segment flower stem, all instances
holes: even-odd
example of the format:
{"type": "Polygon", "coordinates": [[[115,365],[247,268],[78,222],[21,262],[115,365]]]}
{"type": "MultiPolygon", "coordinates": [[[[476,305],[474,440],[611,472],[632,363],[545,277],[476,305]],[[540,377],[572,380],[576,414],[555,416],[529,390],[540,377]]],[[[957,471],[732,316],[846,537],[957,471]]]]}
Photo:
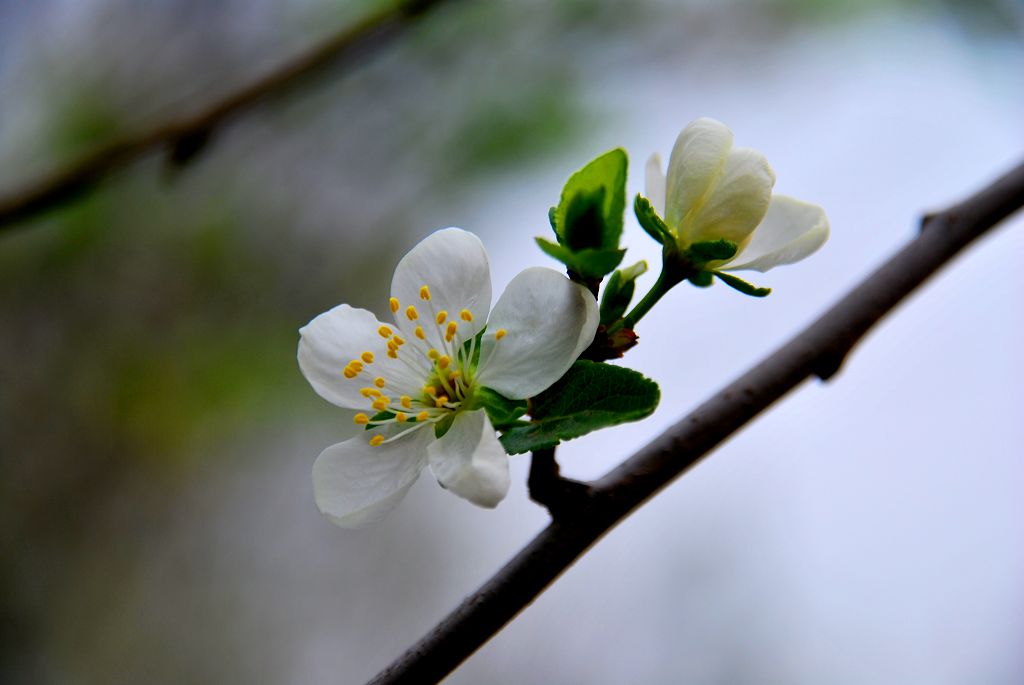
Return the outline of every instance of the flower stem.
{"type": "Polygon", "coordinates": [[[624,318],[610,326],[608,332],[610,334],[624,328],[633,329],[643,316],[671,289],[691,276],[695,276],[698,271],[694,266],[687,261],[680,258],[678,251],[667,246],[663,251],[662,270],[657,280],[647,293],[624,318]]]}

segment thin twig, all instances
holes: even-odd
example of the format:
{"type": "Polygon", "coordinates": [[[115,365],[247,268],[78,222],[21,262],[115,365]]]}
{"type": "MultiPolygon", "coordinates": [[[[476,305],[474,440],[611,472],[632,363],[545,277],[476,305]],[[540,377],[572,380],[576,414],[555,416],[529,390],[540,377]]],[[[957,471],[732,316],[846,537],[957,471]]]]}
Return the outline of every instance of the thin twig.
{"type": "Polygon", "coordinates": [[[834,375],[851,349],[873,325],[971,242],[1024,205],[1024,163],[963,202],[937,214],[926,217],[919,235],[858,285],[809,327],[592,485],[587,516],[556,517],[526,547],[423,638],[370,682],[374,685],[405,683],[438,683],[531,602],[598,539],[656,492],[662,489],[771,404],[811,376],[827,379],[834,375]]]}
{"type": "Polygon", "coordinates": [[[310,50],[207,106],[199,112],[158,124],[152,129],[117,139],[65,167],[10,192],[0,195],[0,231],[9,230],[12,225],[69,201],[90,190],[112,173],[152,153],[167,149],[172,163],[180,166],[191,160],[210,140],[214,132],[234,116],[271,96],[280,94],[312,74],[342,63],[349,67],[367,54],[384,46],[410,26],[414,17],[445,2],[445,0],[403,0],[377,11],[338,32],[310,50]]]}

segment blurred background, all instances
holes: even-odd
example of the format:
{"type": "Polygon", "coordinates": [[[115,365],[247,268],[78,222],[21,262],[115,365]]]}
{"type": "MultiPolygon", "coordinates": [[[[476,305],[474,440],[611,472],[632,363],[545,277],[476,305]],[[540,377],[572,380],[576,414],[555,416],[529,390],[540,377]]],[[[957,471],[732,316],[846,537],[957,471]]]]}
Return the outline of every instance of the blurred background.
{"type": "MultiPolygon", "coordinates": [[[[412,32],[353,69],[329,71],[221,128],[197,160],[176,171],[157,156],[119,173],[83,199],[0,234],[0,683],[361,683],[406,648],[541,529],[547,518],[526,496],[527,457],[512,457],[513,489],[497,511],[483,511],[442,491],[427,474],[389,519],[369,530],[343,531],[322,520],[313,504],[309,470],[318,452],[350,431],[346,418],[310,390],[294,363],[298,327],[340,301],[384,312],[392,268],[405,251],[435,228],[456,224],[480,235],[490,251],[495,292],[527,265],[557,266],[532,245],[567,176],[598,153],[622,145],[631,153],[629,194],[642,190],[642,165],[651,152],[668,153],[680,128],[698,116],[715,116],[735,129],[737,143],[763,150],[778,174],[777,190],[825,206],[834,236],[815,258],[752,280],[775,291],[761,302],[723,288],[677,288],[640,326],[641,343],[623,362],[660,381],[664,399],[654,418],[570,443],[559,451],[566,474],[583,479],[600,475],[803,326],[914,234],[919,216],[977,190],[1024,155],[1024,6],[1016,0],[971,2],[766,0],[761,2],[462,1],[425,14],[412,32]]],[[[450,678],[450,683],[1019,683],[1024,681],[1024,361],[1024,222],[1018,217],[969,250],[870,335],[831,384],[805,384],[614,531],[520,617],[450,678]]],[[[0,0],[0,194],[61,166],[113,138],[200,108],[381,5],[342,0],[40,0],[0,0]]],[[[658,259],[655,247],[627,215],[627,261],[658,259]]]]}

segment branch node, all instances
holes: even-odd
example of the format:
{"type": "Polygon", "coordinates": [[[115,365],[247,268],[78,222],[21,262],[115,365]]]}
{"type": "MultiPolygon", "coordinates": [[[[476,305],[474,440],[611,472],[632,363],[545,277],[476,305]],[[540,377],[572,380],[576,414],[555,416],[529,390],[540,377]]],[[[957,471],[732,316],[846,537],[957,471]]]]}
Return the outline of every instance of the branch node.
{"type": "Polygon", "coordinates": [[[559,466],[555,458],[554,448],[533,451],[531,458],[531,468],[528,480],[528,487],[531,500],[545,507],[549,512],[553,520],[560,521],[575,517],[592,508],[594,500],[594,489],[587,483],[566,478],[561,476],[559,466]]]}

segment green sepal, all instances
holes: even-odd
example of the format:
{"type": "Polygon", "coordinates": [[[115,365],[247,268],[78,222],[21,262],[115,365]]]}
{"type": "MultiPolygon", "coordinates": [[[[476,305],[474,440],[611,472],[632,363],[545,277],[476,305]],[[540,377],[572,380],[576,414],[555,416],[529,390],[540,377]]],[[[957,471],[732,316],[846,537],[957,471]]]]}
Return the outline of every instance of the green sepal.
{"type": "Polygon", "coordinates": [[[386,411],[381,411],[369,418],[369,423],[366,425],[364,430],[368,430],[379,427],[373,423],[390,420],[395,418],[395,413],[384,410],[386,411]]]}
{"type": "Polygon", "coordinates": [[[713,275],[720,279],[727,285],[744,294],[754,297],[764,297],[771,293],[771,288],[758,287],[744,280],[730,274],[716,271],[713,275]]]}
{"type": "Polygon", "coordinates": [[[524,400],[512,400],[489,388],[481,387],[473,392],[471,408],[484,408],[493,426],[500,431],[515,424],[528,410],[528,402],[524,400]]]}
{"type": "Polygon", "coordinates": [[[434,426],[435,436],[438,439],[442,438],[450,429],[454,422],[456,416],[455,412],[449,412],[434,426]]]}
{"type": "Polygon", "coordinates": [[[578,437],[595,430],[643,418],[651,414],[660,400],[660,390],[655,382],[628,368],[578,359],[563,377],[547,390],[531,400],[532,422],[515,425],[504,432],[500,439],[506,451],[515,454],[556,446],[562,441],[578,437]]]}
{"type": "Polygon", "coordinates": [[[604,286],[600,308],[600,324],[607,326],[623,317],[633,297],[635,290],[635,279],[647,271],[648,267],[646,261],[641,261],[629,267],[614,271],[604,286]]]}
{"type": "Polygon", "coordinates": [[[735,256],[738,250],[738,245],[731,241],[723,239],[701,242],[695,243],[689,246],[686,251],[685,256],[688,260],[697,265],[702,265],[712,261],[725,260],[730,259],[735,256]]]}
{"type": "Polygon", "coordinates": [[[712,277],[712,273],[707,271],[701,271],[687,279],[695,286],[704,288],[712,285],[713,278],[712,277]]]}
{"type": "Polygon", "coordinates": [[[669,229],[662,219],[657,213],[648,199],[640,194],[637,194],[634,203],[634,212],[641,227],[655,240],[662,245],[674,241],[674,237],[669,229]]]}
{"type": "Polygon", "coordinates": [[[625,253],[626,249],[595,249],[591,248],[578,251],[573,251],[566,247],[538,237],[534,239],[543,252],[564,264],[571,270],[583,277],[600,279],[615,268],[621,261],[625,253]]]}

